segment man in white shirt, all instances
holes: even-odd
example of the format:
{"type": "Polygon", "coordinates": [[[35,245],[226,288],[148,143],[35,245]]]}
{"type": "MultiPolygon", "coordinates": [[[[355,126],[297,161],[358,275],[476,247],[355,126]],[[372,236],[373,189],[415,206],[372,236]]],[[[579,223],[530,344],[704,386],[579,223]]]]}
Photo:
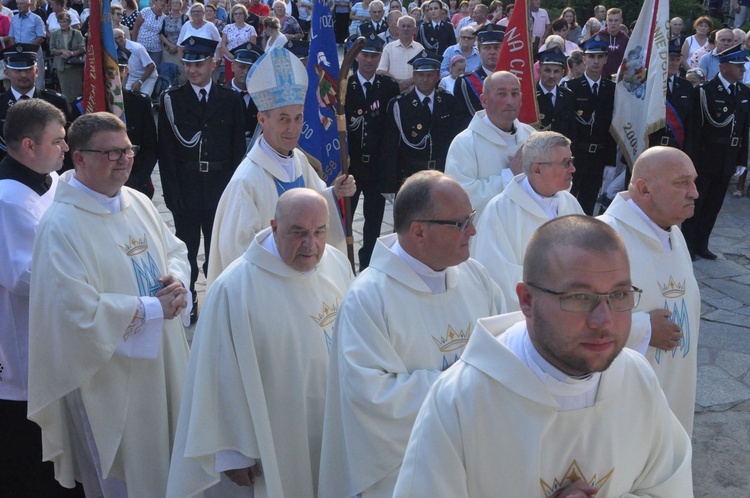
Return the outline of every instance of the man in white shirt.
{"type": "MultiPolygon", "coordinates": [[[[5,450],[0,453],[0,480],[4,494],[8,496],[58,496],[66,491],[55,481],[53,464],[41,462],[42,438],[39,426],[27,419],[28,393],[29,300],[32,250],[35,236],[41,217],[52,203],[58,179],[56,172],[61,166],[64,154],[68,149],[65,139],[66,118],[60,110],[41,99],[29,99],[18,102],[9,109],[5,122],[8,154],[0,163],[0,225],[3,229],[0,235],[0,300],[0,380],[0,445],[5,450]]],[[[67,491],[71,496],[82,495],[82,488],[77,491],[67,491]]]]}
{"type": "Polygon", "coordinates": [[[435,169],[416,173],[406,180],[396,197],[394,205],[394,234],[379,238],[369,266],[350,287],[339,309],[331,349],[318,497],[350,498],[361,493],[363,497],[391,497],[409,435],[421,402],[440,373],[458,361],[471,334],[476,319],[504,309],[502,294],[483,267],[469,257],[469,240],[476,233],[473,224],[474,212],[467,196],[460,186],[435,169]]]}
{"type": "Polygon", "coordinates": [[[88,113],[75,120],[67,134],[76,170],[61,175],[53,204],[39,224],[32,260],[30,307],[45,313],[31,313],[29,327],[29,418],[41,427],[43,439],[43,459],[54,462],[57,481],[69,488],[80,477],[87,496],[121,497],[134,496],[164,496],[188,353],[183,323],[189,323],[189,300],[186,286],[190,277],[185,244],[174,236],[147,196],[123,186],[128,179],[137,149],[131,145],[124,122],[110,113],[88,113]]]}
{"type": "Polygon", "coordinates": [[[416,25],[414,19],[409,16],[403,16],[399,18],[397,25],[399,33],[399,39],[386,45],[383,50],[381,61],[378,67],[377,73],[387,75],[393,77],[399,84],[402,94],[408,91],[414,86],[413,67],[407,63],[411,60],[425,48],[422,45],[414,40],[416,25]]]}
{"type": "Polygon", "coordinates": [[[640,291],[632,286],[627,251],[620,236],[606,224],[586,216],[565,216],[546,223],[532,237],[525,256],[523,281],[516,288],[522,312],[480,319],[461,360],[437,380],[424,402],[411,435],[394,496],[401,497],[540,496],[560,498],[647,496],[656,498],[693,497],[690,439],[671,412],[654,373],[642,356],[624,347],[629,334],[632,309],[638,305],[640,291]]]}
{"type": "Polygon", "coordinates": [[[489,201],[503,190],[516,174],[521,173],[521,147],[534,130],[531,126],[521,123],[517,118],[520,111],[522,96],[520,82],[516,76],[506,71],[500,71],[492,74],[484,80],[481,102],[485,109],[476,113],[472,119],[467,129],[458,134],[451,144],[447,156],[445,173],[460,184],[467,192],[474,208],[479,216],[489,201]]]}
{"type": "Polygon", "coordinates": [[[350,265],[343,253],[325,244],[329,216],[326,200],[314,190],[301,188],[287,191],[279,199],[271,226],[260,232],[246,252],[228,268],[214,284],[206,300],[191,349],[191,356],[170,473],[168,497],[188,497],[212,485],[212,496],[235,496],[250,485],[267,496],[311,497],[316,495],[328,367],[328,349],[339,304],[353,278],[350,265]],[[284,301],[283,309],[277,306],[281,295],[284,301]]]}
{"type": "Polygon", "coordinates": [[[695,185],[696,171],[689,157],[679,149],[659,146],[650,148],[638,157],[634,165],[632,178],[627,192],[620,192],[600,219],[611,226],[622,236],[632,261],[637,262],[630,268],[633,284],[644,290],[639,310],[650,315],[651,328],[649,346],[645,355],[656,373],[672,410],[688,433],[692,434],[696,392],[698,342],[700,322],[700,294],[689,252],[679,226],[684,221],[693,215],[698,192],[695,185]]]}
{"type": "Polygon", "coordinates": [[[130,53],[128,60],[129,75],[125,85],[126,89],[140,92],[145,94],[150,97],[158,78],[158,73],[155,67],[155,64],[144,47],[139,43],[130,40],[126,38],[124,32],[120,29],[114,29],[115,41],[119,47],[127,49],[130,53]]]}
{"type": "Polygon", "coordinates": [[[584,214],[578,202],[568,191],[575,168],[570,149],[570,140],[557,132],[534,132],[527,140],[522,149],[522,164],[524,173],[517,176],[506,186],[505,190],[490,201],[477,224],[478,235],[473,242],[472,256],[485,266],[501,288],[506,300],[506,306],[509,311],[520,310],[515,291],[516,284],[522,279],[523,263],[526,247],[535,230],[551,219],[570,214],[584,214]]]}

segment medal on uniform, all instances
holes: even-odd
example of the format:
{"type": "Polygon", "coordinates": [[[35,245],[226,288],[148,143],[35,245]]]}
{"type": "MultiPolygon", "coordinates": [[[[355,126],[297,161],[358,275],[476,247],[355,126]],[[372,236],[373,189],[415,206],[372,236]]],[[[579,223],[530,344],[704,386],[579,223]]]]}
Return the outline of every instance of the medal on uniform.
{"type": "MultiPolygon", "coordinates": [[[[421,124],[417,124],[416,128],[418,129],[416,130],[420,130],[422,129],[422,125],[421,124]]],[[[416,136],[416,134],[413,135],[416,136]]]]}
{"type": "Polygon", "coordinates": [[[540,120],[541,120],[545,119],[545,115],[541,113],[539,115],[540,120]]]}
{"type": "Polygon", "coordinates": [[[728,110],[728,109],[727,107],[723,107],[722,111],[725,112],[729,111],[728,110]]]}
{"type": "Polygon", "coordinates": [[[358,115],[362,115],[363,114],[363,110],[362,109],[358,109],[357,113],[358,115]]]}

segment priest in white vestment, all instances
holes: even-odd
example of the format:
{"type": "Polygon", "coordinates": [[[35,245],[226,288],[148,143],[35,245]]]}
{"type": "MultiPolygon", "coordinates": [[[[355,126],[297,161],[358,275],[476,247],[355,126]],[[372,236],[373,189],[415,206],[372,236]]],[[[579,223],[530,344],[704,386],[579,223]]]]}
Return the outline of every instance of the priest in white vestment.
{"type": "Polygon", "coordinates": [[[633,284],[643,289],[643,296],[638,309],[651,317],[651,335],[646,357],[655,371],[671,408],[689,435],[692,434],[696,392],[698,340],[700,323],[700,294],[688,248],[678,225],[692,216],[698,194],[695,184],[696,172],[691,160],[679,149],[664,147],[651,147],[636,160],[630,185],[628,191],[618,194],[600,219],[613,227],[623,238],[632,261],[638,262],[630,268],[633,284]]]}
{"type": "Polygon", "coordinates": [[[159,212],[145,195],[123,186],[127,182],[136,150],[129,141],[123,121],[108,113],[91,113],[78,118],[67,132],[75,168],[61,176],[53,204],[41,220],[33,252],[30,305],[36,312],[30,315],[29,338],[29,418],[42,427],[43,459],[54,462],[57,481],[70,488],[76,478],[82,481],[87,496],[122,497],[164,496],[188,353],[183,323],[189,323],[189,294],[185,287],[190,277],[186,248],[162,220],[159,212]]]}
{"type": "Polygon", "coordinates": [[[626,248],[616,232],[596,219],[571,215],[550,221],[539,229],[529,244],[524,265],[524,279],[517,287],[521,312],[481,319],[460,361],[438,379],[425,400],[412,431],[394,497],[447,498],[505,496],[512,497],[553,497],[692,498],[691,441],[669,407],[653,371],[641,355],[625,347],[633,309],[640,293],[632,286],[626,248]]]}
{"type": "Polygon", "coordinates": [[[355,280],[340,306],[332,342],[318,496],[328,498],[391,497],[413,423],[423,399],[437,377],[459,359],[478,319],[504,310],[502,293],[480,264],[469,258],[469,240],[475,233],[472,207],[466,194],[458,184],[436,170],[424,170],[413,175],[401,186],[394,203],[394,234],[379,238],[369,267],[355,280]]]}
{"type": "Polygon", "coordinates": [[[342,298],[353,278],[350,264],[341,252],[325,244],[328,216],[326,201],[320,194],[308,189],[295,189],[281,195],[271,227],[261,231],[243,256],[230,265],[208,293],[193,341],[171,469],[167,497],[193,497],[206,490],[205,495],[224,498],[249,496],[311,498],[316,496],[320,456],[329,350],[333,325],[342,298]]]}
{"type": "Polygon", "coordinates": [[[479,218],[488,202],[502,191],[521,170],[520,148],[534,131],[533,127],[520,122],[517,118],[521,107],[521,87],[518,78],[510,72],[500,71],[488,76],[484,81],[483,92],[480,98],[485,110],[477,112],[472,119],[468,128],[455,137],[449,148],[446,161],[445,173],[460,184],[469,195],[470,201],[479,218]]]}
{"type": "Polygon", "coordinates": [[[508,311],[520,310],[515,290],[516,284],[522,279],[523,261],[527,245],[533,233],[546,222],[560,216],[584,213],[576,199],[568,192],[575,169],[570,147],[570,140],[557,132],[533,132],[522,149],[522,164],[524,172],[513,179],[502,192],[491,200],[477,223],[477,235],[472,242],[472,256],[486,267],[491,276],[502,289],[508,311]]]}
{"type": "Polygon", "coordinates": [[[268,227],[280,195],[289,189],[301,187],[311,188],[324,195],[329,205],[328,243],[345,253],[346,245],[338,199],[352,196],[356,190],[354,177],[340,175],[330,188],[320,179],[302,151],[297,147],[304,121],[303,111],[308,82],[306,69],[299,59],[283,47],[274,47],[266,52],[252,67],[248,76],[249,93],[259,110],[258,121],[264,132],[238,167],[220,199],[214,221],[207,278],[207,289],[226,267],[245,252],[258,232],[268,227]]]}
{"type": "Polygon", "coordinates": [[[7,130],[4,136],[8,154],[0,163],[0,284],[0,428],[0,480],[3,496],[48,496],[65,493],[55,479],[53,465],[42,462],[39,456],[42,446],[41,433],[38,426],[27,419],[29,301],[32,251],[36,232],[41,218],[52,203],[59,176],[54,172],[61,167],[67,146],[65,139],[66,118],[60,110],[42,99],[29,99],[20,101],[9,109],[5,121],[7,130]]]}

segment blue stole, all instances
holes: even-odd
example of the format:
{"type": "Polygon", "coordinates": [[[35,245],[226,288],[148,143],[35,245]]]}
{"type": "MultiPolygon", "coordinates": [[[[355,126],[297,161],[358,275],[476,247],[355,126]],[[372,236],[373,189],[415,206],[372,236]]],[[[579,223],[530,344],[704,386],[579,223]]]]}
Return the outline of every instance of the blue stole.
{"type": "Polygon", "coordinates": [[[293,181],[289,182],[283,182],[276,178],[274,180],[276,187],[278,195],[280,196],[286,191],[295,188],[304,188],[305,184],[304,179],[301,174],[298,178],[293,181]]]}

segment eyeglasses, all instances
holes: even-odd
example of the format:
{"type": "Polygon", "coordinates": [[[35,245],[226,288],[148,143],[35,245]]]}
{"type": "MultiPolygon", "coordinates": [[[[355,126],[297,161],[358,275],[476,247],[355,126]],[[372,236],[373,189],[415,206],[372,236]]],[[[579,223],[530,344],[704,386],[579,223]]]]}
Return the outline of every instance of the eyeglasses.
{"type": "Polygon", "coordinates": [[[460,39],[467,40],[473,40],[477,37],[473,36],[460,36],[460,39]]]}
{"type": "Polygon", "coordinates": [[[571,312],[592,312],[598,305],[602,297],[605,298],[609,307],[612,312],[623,312],[630,311],[637,307],[642,293],[642,290],[634,286],[629,290],[622,290],[604,294],[596,293],[572,292],[558,292],[547,289],[531,283],[526,283],[531,287],[551,295],[559,296],[561,310],[571,312]]]}
{"type": "Polygon", "coordinates": [[[467,229],[470,223],[473,223],[476,214],[476,210],[473,210],[469,217],[463,221],[437,220],[436,219],[430,220],[413,220],[419,222],[436,224],[441,225],[452,226],[458,228],[459,232],[465,232],[467,229]]]}
{"type": "Polygon", "coordinates": [[[120,149],[118,148],[106,150],[83,149],[79,151],[84,152],[92,152],[96,153],[105,154],[110,161],[117,161],[121,159],[124,153],[126,158],[131,158],[135,156],[139,150],[139,146],[135,145],[127,148],[120,149]]]}
{"type": "Polygon", "coordinates": [[[558,162],[538,162],[535,164],[546,165],[544,164],[551,165],[556,165],[561,166],[565,169],[569,168],[573,165],[575,157],[571,157],[569,158],[563,159],[562,161],[558,162]]]}

